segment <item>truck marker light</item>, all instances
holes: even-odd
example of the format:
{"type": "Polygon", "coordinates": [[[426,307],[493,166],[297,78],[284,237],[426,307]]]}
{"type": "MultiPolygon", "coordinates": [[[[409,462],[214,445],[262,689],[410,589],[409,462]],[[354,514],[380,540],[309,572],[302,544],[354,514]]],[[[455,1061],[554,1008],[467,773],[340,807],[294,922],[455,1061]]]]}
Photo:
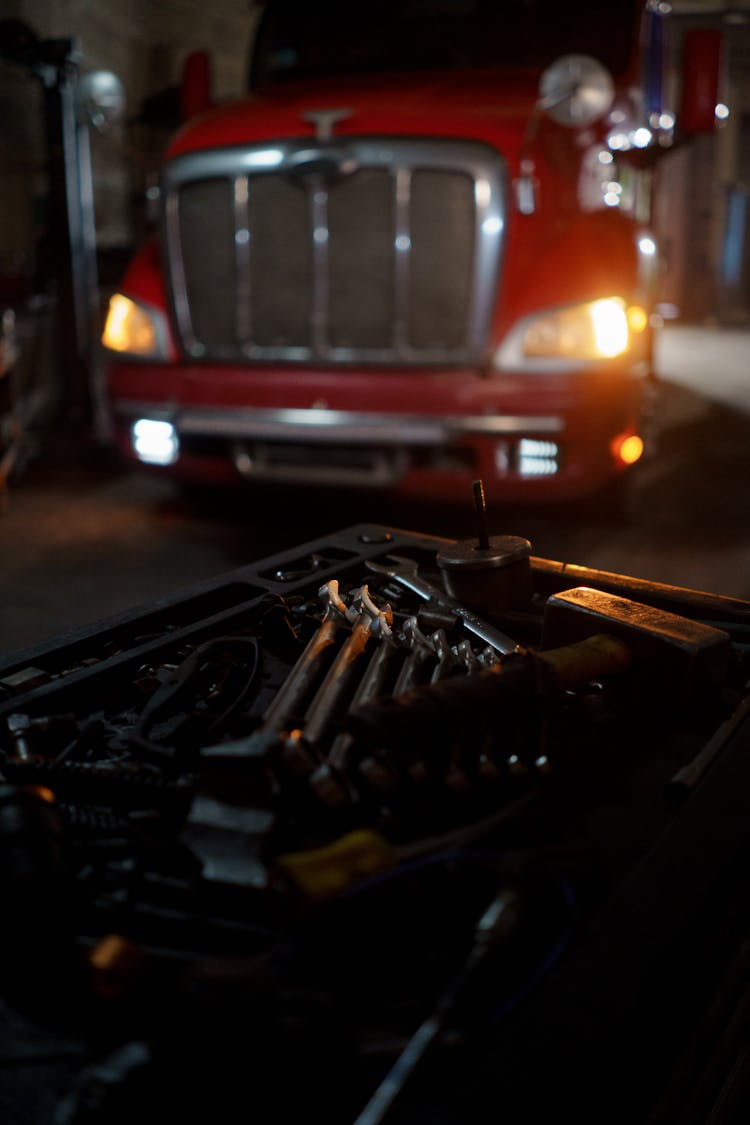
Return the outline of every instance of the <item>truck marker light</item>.
{"type": "Polygon", "coordinates": [[[620,435],[612,440],[610,448],[615,458],[624,465],[634,465],[641,457],[644,450],[644,444],[643,440],[639,435],[630,433],[631,434],[620,435]]]}
{"type": "Polygon", "coordinates": [[[179,440],[176,429],[169,421],[142,418],[133,423],[131,433],[133,449],[140,460],[144,463],[158,465],[170,465],[175,463],[179,454],[179,440]]]}
{"type": "Polygon", "coordinates": [[[110,298],[107,316],[102,337],[102,344],[107,348],[116,352],[142,356],[156,356],[162,354],[155,316],[143,307],[124,295],[116,293],[110,298]]]}
{"type": "Polygon", "coordinates": [[[638,335],[645,330],[649,322],[647,311],[640,306],[630,306],[627,310],[627,321],[630,332],[635,335],[638,335]]]}

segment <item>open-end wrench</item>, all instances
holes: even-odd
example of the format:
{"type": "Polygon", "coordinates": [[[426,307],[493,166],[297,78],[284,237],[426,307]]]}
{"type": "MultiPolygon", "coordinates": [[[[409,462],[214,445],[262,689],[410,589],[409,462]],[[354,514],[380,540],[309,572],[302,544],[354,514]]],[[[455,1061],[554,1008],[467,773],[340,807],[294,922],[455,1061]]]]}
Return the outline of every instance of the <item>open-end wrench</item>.
{"type": "MultiPolygon", "coordinates": [[[[379,646],[372,657],[366,670],[361,678],[350,704],[350,710],[369,703],[380,695],[387,677],[391,663],[398,651],[389,628],[381,628],[379,632],[380,638],[379,646]]],[[[347,754],[354,741],[353,735],[346,731],[341,731],[334,739],[327,760],[328,766],[342,772],[346,767],[347,754]]]]}
{"type": "Polygon", "coordinates": [[[432,602],[451,615],[460,619],[468,630],[501,653],[508,654],[523,651],[522,647],[510,637],[466,608],[440,588],[419,577],[417,563],[413,560],[402,556],[388,555],[385,563],[370,559],[365,560],[365,565],[372,571],[386,575],[428,602],[432,602]]]}
{"type": "Polygon", "coordinates": [[[302,728],[305,741],[315,746],[323,736],[354,671],[354,666],[359,660],[373,635],[388,635],[392,621],[392,612],[389,606],[382,611],[370,598],[367,585],[363,585],[360,589],[351,593],[351,605],[346,610],[346,616],[352,623],[351,632],[342,646],[309,707],[305,715],[302,728]]]}
{"type": "Polygon", "coordinates": [[[437,663],[433,671],[430,682],[435,683],[447,676],[458,660],[449,644],[444,629],[438,629],[431,635],[430,640],[437,657],[437,663]]]}
{"type": "Polygon", "coordinates": [[[410,651],[400,670],[393,689],[393,696],[399,696],[405,694],[416,686],[422,669],[428,660],[434,657],[435,653],[434,647],[431,641],[420,632],[416,616],[410,616],[403,624],[402,629],[404,640],[410,651]]]}
{"type": "Polygon", "coordinates": [[[262,731],[282,730],[312,687],[324,658],[325,650],[333,643],[341,621],[347,620],[347,608],[340,596],[338,580],[332,579],[319,590],[319,597],[326,608],[320,626],[309,642],[263,716],[262,731]]]}

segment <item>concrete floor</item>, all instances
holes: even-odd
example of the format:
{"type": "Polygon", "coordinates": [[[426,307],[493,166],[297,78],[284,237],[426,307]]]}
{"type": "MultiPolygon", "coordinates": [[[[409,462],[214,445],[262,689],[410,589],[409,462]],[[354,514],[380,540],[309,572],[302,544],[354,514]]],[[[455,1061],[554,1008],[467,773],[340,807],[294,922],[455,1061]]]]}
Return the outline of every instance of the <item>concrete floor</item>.
{"type": "MultiPolygon", "coordinates": [[[[201,505],[186,501],[170,480],[120,465],[110,453],[77,434],[58,433],[11,486],[7,508],[0,518],[0,652],[34,645],[60,633],[139,604],[147,604],[168,593],[362,520],[459,538],[472,533],[471,511],[442,505],[390,505],[374,494],[305,493],[304,503],[293,489],[224,493],[201,505]]],[[[662,431],[658,456],[643,474],[638,517],[628,526],[604,520],[593,524],[576,519],[569,511],[500,511],[493,514],[493,530],[525,535],[533,541],[534,553],[750,599],[750,331],[668,326],[658,345],[658,363],[663,378],[662,431]]]]}
{"type": "Polygon", "coordinates": [[[56,439],[12,486],[8,506],[0,521],[0,533],[4,547],[0,575],[0,636],[4,650],[24,647],[68,629],[154,599],[166,593],[258,557],[253,548],[250,521],[203,517],[189,510],[170,481],[127,470],[93,445],[71,445],[56,439]]]}

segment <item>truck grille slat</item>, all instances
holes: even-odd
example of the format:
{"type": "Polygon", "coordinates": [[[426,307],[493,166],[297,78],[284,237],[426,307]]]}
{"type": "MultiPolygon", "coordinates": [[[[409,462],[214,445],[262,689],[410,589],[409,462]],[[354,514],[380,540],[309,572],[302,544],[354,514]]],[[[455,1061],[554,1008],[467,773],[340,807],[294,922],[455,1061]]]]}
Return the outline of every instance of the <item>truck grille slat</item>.
{"type": "Polygon", "coordinates": [[[504,169],[500,157],[484,145],[453,141],[347,140],[339,145],[289,143],[277,149],[241,148],[187,154],[172,161],[165,171],[166,235],[174,306],[183,347],[196,358],[395,363],[479,362],[484,358],[499,266],[504,212],[504,169]]]}
{"type": "Polygon", "coordinates": [[[411,189],[412,171],[407,168],[402,168],[397,171],[395,179],[395,237],[394,241],[395,257],[395,283],[396,306],[394,321],[394,344],[398,353],[402,354],[408,349],[409,341],[410,256],[411,244],[411,189]]]}
{"type": "Polygon", "coordinates": [[[221,347],[226,340],[235,338],[234,304],[230,296],[236,287],[235,264],[235,238],[233,194],[231,182],[223,178],[187,184],[180,193],[179,226],[182,247],[186,294],[191,320],[191,337],[209,353],[215,345],[221,347]]]}
{"type": "Polygon", "coordinates": [[[366,169],[332,185],[329,194],[330,256],[330,319],[329,342],[332,347],[364,349],[390,346],[392,342],[394,313],[394,228],[392,175],[387,171],[366,169]]]}
{"type": "Polygon", "coordinates": [[[423,349],[460,347],[466,337],[470,296],[474,241],[474,216],[473,181],[463,173],[448,173],[441,171],[417,171],[412,178],[409,336],[413,346],[423,349]]]}
{"type": "MultiPolygon", "coordinates": [[[[314,270],[310,229],[310,201],[304,184],[291,178],[272,174],[251,177],[250,201],[253,319],[253,344],[259,347],[282,348],[311,346],[312,295],[314,270]]],[[[231,349],[233,341],[229,339],[224,344],[231,349]]]]}
{"type": "Polygon", "coordinates": [[[237,339],[242,345],[250,342],[252,318],[251,291],[251,258],[249,202],[249,180],[247,176],[240,176],[234,182],[234,211],[236,270],[236,299],[235,303],[237,339]]]}

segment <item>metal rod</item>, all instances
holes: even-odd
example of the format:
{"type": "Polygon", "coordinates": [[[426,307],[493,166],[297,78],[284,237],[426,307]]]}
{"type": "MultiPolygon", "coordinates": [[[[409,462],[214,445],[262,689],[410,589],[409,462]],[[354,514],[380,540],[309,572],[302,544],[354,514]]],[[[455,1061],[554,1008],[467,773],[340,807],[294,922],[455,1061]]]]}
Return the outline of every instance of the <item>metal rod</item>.
{"type": "Polygon", "coordinates": [[[488,550],[490,546],[488,520],[485,495],[483,481],[480,479],[474,481],[472,486],[474,503],[477,520],[478,534],[478,548],[481,550],[488,550]]]}

